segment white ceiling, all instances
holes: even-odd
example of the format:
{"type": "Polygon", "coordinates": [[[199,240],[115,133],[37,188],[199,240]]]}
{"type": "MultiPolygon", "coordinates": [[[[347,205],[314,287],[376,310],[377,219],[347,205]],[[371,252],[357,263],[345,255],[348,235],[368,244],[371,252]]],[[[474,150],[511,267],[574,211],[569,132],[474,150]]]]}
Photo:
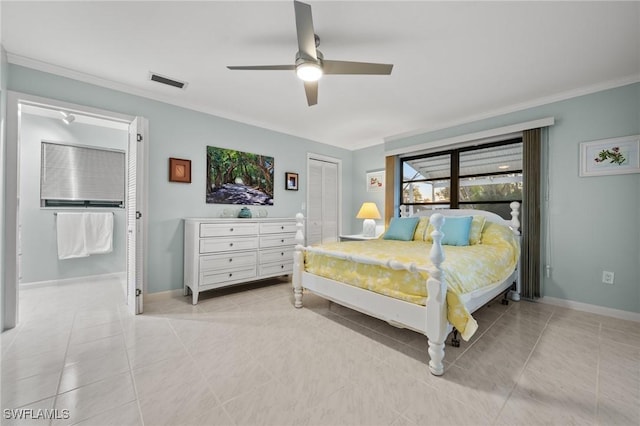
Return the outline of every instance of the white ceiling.
{"type": "Polygon", "coordinates": [[[392,76],[325,76],[319,83],[318,105],[308,108],[302,84],[292,71],[230,71],[226,65],[293,64],[297,48],[293,1],[105,2],[1,1],[2,41],[10,62],[54,72],[266,128],[349,149],[374,145],[395,137],[443,127],[640,80],[640,2],[487,2],[311,1],[315,31],[322,39],[320,48],[326,59],[394,63],[392,76]],[[149,71],[188,82],[186,90],[167,87],[148,80],[149,71]]]}

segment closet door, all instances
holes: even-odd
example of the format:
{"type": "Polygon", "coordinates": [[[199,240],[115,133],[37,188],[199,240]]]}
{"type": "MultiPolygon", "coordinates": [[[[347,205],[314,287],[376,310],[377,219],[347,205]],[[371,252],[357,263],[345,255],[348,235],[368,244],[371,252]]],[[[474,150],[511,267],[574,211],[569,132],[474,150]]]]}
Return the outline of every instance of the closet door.
{"type": "Polygon", "coordinates": [[[339,186],[338,171],[338,164],[331,162],[314,159],[309,159],[308,166],[309,173],[308,182],[307,223],[306,242],[308,245],[338,241],[338,217],[339,213],[338,202],[339,186]]]}
{"type": "Polygon", "coordinates": [[[322,190],[322,243],[333,242],[338,241],[338,166],[334,163],[323,163],[322,190]]]}
{"type": "Polygon", "coordinates": [[[306,244],[311,245],[321,243],[322,239],[322,197],[323,191],[322,184],[323,162],[311,159],[309,159],[308,164],[309,173],[308,176],[308,198],[307,209],[306,244]]]}

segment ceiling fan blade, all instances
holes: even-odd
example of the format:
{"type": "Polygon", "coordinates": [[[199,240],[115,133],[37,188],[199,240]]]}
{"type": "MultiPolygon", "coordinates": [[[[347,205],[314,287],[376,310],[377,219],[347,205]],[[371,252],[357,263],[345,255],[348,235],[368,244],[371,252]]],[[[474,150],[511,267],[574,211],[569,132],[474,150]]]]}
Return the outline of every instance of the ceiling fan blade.
{"type": "Polygon", "coordinates": [[[308,103],[308,106],[312,106],[317,104],[318,92],[318,83],[317,81],[311,82],[305,81],[304,83],[305,91],[308,103]]]}
{"type": "Polygon", "coordinates": [[[297,66],[293,65],[265,65],[263,66],[227,66],[228,69],[233,70],[295,70],[297,66]]]}
{"type": "Polygon", "coordinates": [[[390,75],[393,67],[393,64],[384,64],[374,63],[358,62],[323,60],[323,70],[324,74],[358,74],[381,75],[390,75]]]}
{"type": "Polygon", "coordinates": [[[294,1],[294,5],[299,52],[311,59],[317,60],[315,37],[312,18],[311,6],[307,4],[298,1],[294,1]]]}

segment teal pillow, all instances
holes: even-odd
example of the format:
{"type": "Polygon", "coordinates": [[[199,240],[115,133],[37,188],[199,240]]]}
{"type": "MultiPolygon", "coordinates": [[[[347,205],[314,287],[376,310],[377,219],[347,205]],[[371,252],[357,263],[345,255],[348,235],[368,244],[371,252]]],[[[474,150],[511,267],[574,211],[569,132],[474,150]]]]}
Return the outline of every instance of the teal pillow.
{"type": "Polygon", "coordinates": [[[419,221],[420,217],[411,217],[409,218],[392,218],[391,222],[388,229],[384,235],[382,239],[390,240],[394,240],[409,241],[413,240],[414,231],[419,221]]]}
{"type": "Polygon", "coordinates": [[[442,242],[443,245],[461,246],[469,246],[469,238],[471,226],[473,218],[472,216],[445,216],[445,222],[441,230],[444,235],[442,242]]]}

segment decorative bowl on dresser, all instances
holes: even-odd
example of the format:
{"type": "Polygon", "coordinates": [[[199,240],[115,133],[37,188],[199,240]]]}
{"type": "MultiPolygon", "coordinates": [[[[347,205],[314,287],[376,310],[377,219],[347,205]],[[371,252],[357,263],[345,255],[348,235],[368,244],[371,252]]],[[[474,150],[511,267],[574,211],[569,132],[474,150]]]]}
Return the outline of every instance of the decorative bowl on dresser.
{"type": "Polygon", "coordinates": [[[291,274],[293,269],[293,255],[295,243],[296,225],[296,218],[261,218],[247,219],[225,218],[186,218],[184,233],[184,291],[185,297],[191,291],[193,305],[197,304],[199,292],[279,276],[291,274]]]}

